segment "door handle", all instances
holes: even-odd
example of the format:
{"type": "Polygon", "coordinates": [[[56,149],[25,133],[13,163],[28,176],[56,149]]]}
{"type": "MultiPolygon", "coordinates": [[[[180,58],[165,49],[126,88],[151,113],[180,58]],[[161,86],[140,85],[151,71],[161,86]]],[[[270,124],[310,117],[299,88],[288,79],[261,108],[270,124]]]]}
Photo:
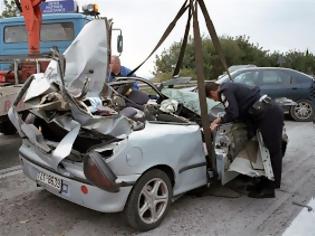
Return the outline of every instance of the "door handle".
{"type": "Polygon", "coordinates": [[[298,88],[297,87],[293,87],[292,90],[297,90],[298,88]]]}

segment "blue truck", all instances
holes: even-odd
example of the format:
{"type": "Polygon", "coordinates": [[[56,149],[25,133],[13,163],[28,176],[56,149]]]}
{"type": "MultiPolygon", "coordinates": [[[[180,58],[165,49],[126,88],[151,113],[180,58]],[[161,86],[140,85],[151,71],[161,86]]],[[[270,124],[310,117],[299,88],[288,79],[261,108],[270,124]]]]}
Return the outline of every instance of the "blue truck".
{"type": "MultiPolygon", "coordinates": [[[[36,72],[44,71],[49,62],[49,58],[30,58],[28,54],[28,47],[27,34],[23,17],[16,17],[0,19],[0,133],[7,134],[15,133],[15,129],[7,118],[7,113],[23,83],[28,76],[36,72]]],[[[78,13],[77,7],[70,12],[66,12],[43,14],[42,21],[40,41],[40,50],[41,56],[49,52],[50,48],[57,47],[61,53],[68,47],[78,34],[85,24],[94,19],[95,14],[78,13]]],[[[19,106],[20,112],[27,108],[22,102],[19,106]]]]}
{"type": "MultiPolygon", "coordinates": [[[[50,48],[56,46],[62,52],[68,47],[73,40],[78,34],[85,24],[91,20],[91,16],[89,16],[79,13],[62,13],[56,14],[43,14],[43,21],[41,31],[41,44],[40,48],[42,53],[48,52],[50,48]]],[[[28,54],[28,48],[27,35],[24,23],[23,17],[14,17],[10,18],[0,19],[0,57],[15,56],[23,56],[28,54]]]]}

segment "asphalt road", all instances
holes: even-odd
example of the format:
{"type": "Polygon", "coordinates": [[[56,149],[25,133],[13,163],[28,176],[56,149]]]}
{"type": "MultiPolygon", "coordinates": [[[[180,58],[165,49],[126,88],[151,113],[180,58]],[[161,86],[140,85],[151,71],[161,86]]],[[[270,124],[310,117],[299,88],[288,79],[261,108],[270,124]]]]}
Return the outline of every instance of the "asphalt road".
{"type": "Polygon", "coordinates": [[[0,133],[0,170],[3,169],[18,165],[19,164],[18,155],[18,148],[21,144],[21,140],[19,139],[18,135],[4,135],[0,133]]]}
{"type": "MultiPolygon", "coordinates": [[[[214,185],[201,197],[187,194],[176,201],[172,206],[167,216],[158,228],[139,235],[250,235],[281,235],[291,224],[303,207],[292,204],[293,201],[306,204],[315,196],[315,127],[310,123],[286,122],[289,139],[289,143],[286,155],[283,161],[283,179],[281,189],[276,191],[276,199],[252,199],[247,197],[237,181],[233,184],[236,189],[242,193],[240,197],[230,198],[222,197],[227,189],[216,189],[214,185]]],[[[0,235],[28,235],[32,236],[43,235],[62,235],[66,236],[95,235],[136,235],[137,233],[125,224],[122,213],[114,214],[105,214],[93,211],[79,206],[54,196],[46,191],[36,187],[34,183],[28,180],[19,169],[13,169],[9,171],[0,170],[0,235]]],[[[1,138],[1,159],[5,156],[1,163],[8,164],[4,160],[8,159],[10,150],[16,154],[16,149],[8,147],[17,142],[14,138],[1,138]]]]}

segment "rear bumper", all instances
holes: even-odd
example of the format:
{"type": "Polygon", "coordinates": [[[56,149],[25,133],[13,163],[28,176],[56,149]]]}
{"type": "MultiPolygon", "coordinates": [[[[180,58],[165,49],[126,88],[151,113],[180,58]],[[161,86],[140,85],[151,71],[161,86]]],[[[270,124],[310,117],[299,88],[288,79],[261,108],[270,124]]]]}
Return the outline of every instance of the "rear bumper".
{"type": "Polygon", "coordinates": [[[114,212],[119,212],[123,210],[130,192],[133,186],[120,187],[120,191],[116,193],[111,193],[89,184],[85,183],[59,175],[51,171],[37,165],[20,155],[23,171],[25,174],[27,176],[35,182],[37,182],[36,178],[39,172],[42,172],[56,176],[61,179],[63,183],[62,187],[62,191],[60,193],[53,189],[47,186],[40,186],[57,196],[77,204],[97,211],[109,213],[114,212]],[[84,194],[81,190],[81,185],[85,185],[88,189],[88,193],[84,194]]]}

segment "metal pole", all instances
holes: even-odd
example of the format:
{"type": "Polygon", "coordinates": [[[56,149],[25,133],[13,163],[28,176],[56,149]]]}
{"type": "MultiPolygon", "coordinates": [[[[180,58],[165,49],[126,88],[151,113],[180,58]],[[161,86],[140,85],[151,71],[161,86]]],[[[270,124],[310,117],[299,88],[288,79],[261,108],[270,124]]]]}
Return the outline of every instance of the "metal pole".
{"type": "Polygon", "coordinates": [[[18,70],[18,60],[16,59],[14,59],[14,77],[16,86],[18,83],[19,85],[18,70]]]}
{"type": "Polygon", "coordinates": [[[40,73],[40,64],[38,59],[36,59],[36,72],[39,73],[40,73]]]}

